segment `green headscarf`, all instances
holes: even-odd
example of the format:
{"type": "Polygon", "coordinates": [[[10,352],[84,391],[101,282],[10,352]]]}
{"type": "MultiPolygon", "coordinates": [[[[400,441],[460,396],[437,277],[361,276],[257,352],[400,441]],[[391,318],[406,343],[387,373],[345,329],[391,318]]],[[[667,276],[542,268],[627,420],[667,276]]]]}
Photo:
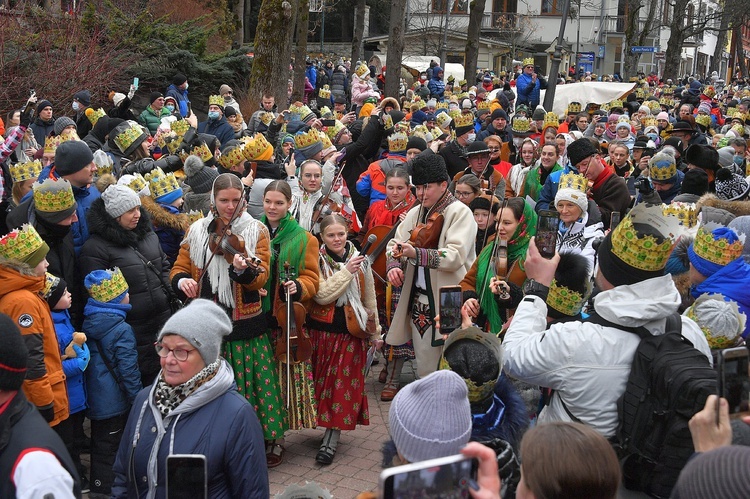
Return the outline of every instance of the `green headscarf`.
{"type": "MultiPolygon", "coordinates": [[[[280,221],[275,237],[270,242],[271,258],[269,267],[272,273],[274,268],[278,277],[284,270],[284,263],[288,261],[298,275],[304,269],[307,239],[307,233],[288,212],[280,221]],[[274,250],[274,245],[279,245],[280,250],[278,256],[274,250]]],[[[262,298],[263,310],[270,310],[271,287],[273,279],[269,278],[264,287],[269,292],[262,298]]],[[[265,224],[267,224],[267,218],[265,214],[260,219],[265,224]]]]}
{"type": "MultiPolygon", "coordinates": [[[[531,169],[528,173],[526,177],[522,191],[523,196],[528,196],[535,201],[537,201],[544,185],[541,182],[541,172],[543,167],[539,164],[531,169]]],[[[563,169],[557,162],[551,169],[550,174],[563,169]]]]}

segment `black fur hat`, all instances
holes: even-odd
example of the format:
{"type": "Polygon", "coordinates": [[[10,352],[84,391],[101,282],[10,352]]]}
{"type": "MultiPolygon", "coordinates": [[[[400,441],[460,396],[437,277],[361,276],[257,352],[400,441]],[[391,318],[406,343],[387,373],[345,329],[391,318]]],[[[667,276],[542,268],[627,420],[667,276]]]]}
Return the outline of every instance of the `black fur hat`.
{"type": "Polygon", "coordinates": [[[717,171],[719,167],[719,155],[717,149],[705,145],[693,144],[686,150],[684,160],[688,163],[705,170],[717,171]]]}
{"type": "Polygon", "coordinates": [[[448,174],[445,161],[441,155],[437,154],[420,154],[412,161],[412,184],[416,186],[425,185],[430,183],[449,182],[450,178],[448,174]]]}
{"type": "MultiPolygon", "coordinates": [[[[582,298],[579,305],[583,305],[591,291],[589,260],[581,254],[565,252],[560,254],[560,259],[555,274],[555,285],[558,287],[563,287],[570,291],[580,294],[582,298]]],[[[581,307],[571,308],[564,306],[552,305],[550,297],[548,295],[548,316],[557,319],[574,316],[580,313],[581,307]]],[[[550,293],[550,294],[554,300],[554,294],[550,293]]]]}

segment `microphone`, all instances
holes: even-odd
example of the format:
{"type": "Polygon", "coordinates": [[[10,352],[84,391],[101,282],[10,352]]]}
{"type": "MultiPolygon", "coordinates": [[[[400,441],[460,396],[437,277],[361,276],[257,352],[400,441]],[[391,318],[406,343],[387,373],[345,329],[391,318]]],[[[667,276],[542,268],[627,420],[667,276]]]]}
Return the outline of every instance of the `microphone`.
{"type": "Polygon", "coordinates": [[[365,243],[362,247],[360,254],[363,256],[367,256],[367,251],[369,250],[373,243],[377,242],[377,237],[375,234],[371,234],[367,239],[365,243]]]}

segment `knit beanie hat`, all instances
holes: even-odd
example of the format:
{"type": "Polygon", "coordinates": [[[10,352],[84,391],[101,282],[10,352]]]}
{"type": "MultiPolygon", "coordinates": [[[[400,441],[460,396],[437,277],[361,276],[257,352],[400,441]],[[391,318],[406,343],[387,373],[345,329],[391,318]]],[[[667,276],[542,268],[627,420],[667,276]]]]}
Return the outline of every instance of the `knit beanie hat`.
{"type": "Polygon", "coordinates": [[[141,205],[141,201],[139,195],[132,189],[123,185],[111,185],[100,195],[103,200],[106,212],[113,218],[117,218],[132,209],[141,205]]]}
{"type": "Polygon", "coordinates": [[[228,117],[235,116],[237,115],[237,111],[231,106],[226,106],[224,109],[224,116],[228,118],[228,117]]]}
{"type": "Polygon", "coordinates": [[[223,96],[226,93],[233,92],[233,90],[229,85],[225,84],[224,84],[220,86],[219,90],[219,94],[223,96]]]}
{"type": "Polygon", "coordinates": [[[699,104],[698,108],[698,112],[701,113],[710,114],[711,112],[711,106],[708,102],[704,101],[703,101],[699,104]]]}
{"type": "Polygon", "coordinates": [[[77,140],[71,140],[60,143],[55,152],[55,170],[61,176],[73,174],[90,165],[93,161],[93,154],[90,148],[85,142],[77,140]]]}
{"type": "Polygon", "coordinates": [[[139,196],[149,196],[151,195],[148,183],[139,172],[135,174],[125,174],[116,181],[117,185],[123,185],[133,190],[139,196]]]}
{"type": "Polygon", "coordinates": [[[185,160],[183,168],[186,176],[184,182],[191,187],[192,191],[197,194],[201,194],[208,193],[211,189],[214,181],[219,175],[218,171],[214,168],[205,166],[201,158],[195,155],[190,155],[185,160]]]}
{"type": "Polygon", "coordinates": [[[362,118],[370,116],[370,113],[375,109],[375,105],[371,103],[367,103],[363,104],[359,111],[358,118],[362,118]]]}
{"type": "Polygon", "coordinates": [[[116,267],[112,269],[100,270],[95,270],[86,275],[84,279],[84,284],[91,298],[102,303],[110,303],[117,304],[121,303],[128,291],[129,287],[120,269],[116,267]]]}
{"type": "Polygon", "coordinates": [[[729,222],[728,227],[734,230],[739,235],[745,235],[745,242],[742,254],[746,262],[750,264],[750,215],[743,216],[740,216],[729,222]]]}
{"type": "Polygon", "coordinates": [[[427,149],[427,143],[423,138],[415,136],[410,136],[407,143],[406,150],[407,151],[411,149],[417,149],[423,151],[427,149]]]}
{"type": "Polygon", "coordinates": [[[393,400],[389,411],[390,433],[398,452],[409,462],[415,462],[457,454],[466,444],[471,436],[472,422],[467,386],[463,379],[453,371],[439,370],[402,388],[393,400]],[[436,424],[426,424],[430,421],[437,422],[436,424]]]}
{"type": "Polygon", "coordinates": [[[113,104],[117,107],[119,107],[120,103],[126,98],[126,95],[122,93],[117,92],[113,94],[112,98],[113,104]]]}
{"type": "Polygon", "coordinates": [[[37,113],[39,113],[45,109],[47,107],[53,108],[51,107],[53,107],[52,103],[48,100],[40,100],[36,107],[37,111],[37,113]]]}
{"type": "Polygon", "coordinates": [[[735,152],[733,147],[729,146],[725,146],[718,149],[719,158],[718,162],[720,167],[732,167],[734,164],[734,156],[735,152]]]}
{"type": "Polygon", "coordinates": [[[557,191],[554,201],[555,208],[560,201],[567,201],[577,205],[581,209],[582,213],[587,213],[588,205],[588,200],[586,194],[577,189],[571,188],[562,188],[557,191]]]}
{"type": "Polygon", "coordinates": [[[66,116],[63,116],[56,119],[54,123],[54,127],[53,127],[55,135],[58,136],[62,134],[63,130],[69,126],[76,126],[75,122],[70,118],[66,116]]]}
{"type": "Polygon", "coordinates": [[[412,184],[416,186],[424,185],[437,182],[450,181],[445,161],[441,155],[437,154],[426,154],[415,157],[412,162],[412,184]]]}
{"type": "Polygon", "coordinates": [[[616,126],[616,130],[618,130],[621,128],[626,128],[629,132],[631,131],[631,127],[630,123],[626,122],[619,122],[616,126]]]}
{"type": "Polygon", "coordinates": [[[681,186],[680,194],[692,194],[700,196],[708,192],[709,185],[708,176],[705,170],[699,169],[688,169],[685,173],[681,186]]]}
{"type": "Polygon", "coordinates": [[[750,497],[750,476],[747,472],[750,467],[750,447],[739,445],[723,446],[711,451],[697,454],[686,465],[680,474],[671,496],[672,499],[703,499],[711,497],[726,499],[742,499],[750,497]]]}
{"type": "Polygon", "coordinates": [[[720,168],[717,172],[715,181],[716,195],[719,199],[731,201],[746,199],[750,190],[750,184],[741,176],[726,168],[720,168]]]}
{"type": "Polygon", "coordinates": [[[567,154],[571,165],[575,166],[585,159],[600,152],[597,149],[588,138],[583,138],[574,141],[567,146],[567,154]]]}
{"type": "Polygon", "coordinates": [[[63,279],[47,272],[45,279],[45,286],[42,294],[44,299],[46,300],[50,310],[54,310],[56,305],[64,293],[67,287],[67,282],[63,279]]]}
{"type": "Polygon", "coordinates": [[[11,318],[4,314],[0,313],[0,343],[3,347],[0,350],[0,390],[7,391],[16,391],[20,389],[22,385],[26,375],[28,355],[28,350],[18,327],[11,318]]]}
{"type": "Polygon", "coordinates": [[[737,303],[720,294],[711,294],[705,293],[698,297],[694,303],[683,314],[694,321],[700,327],[706,338],[711,349],[722,349],[734,346],[738,338],[744,330],[747,318],[744,314],[740,312],[737,303]]]}
{"type": "Polygon", "coordinates": [[[499,209],[499,201],[494,195],[491,201],[489,196],[481,195],[474,198],[469,205],[470,210],[473,212],[478,209],[489,211],[491,211],[493,215],[496,214],[499,209]]]}
{"type": "Polygon", "coordinates": [[[660,120],[664,120],[669,121],[669,117],[668,113],[661,111],[663,112],[658,113],[656,116],[657,121],[660,120]]]}
{"type": "Polygon", "coordinates": [[[149,96],[149,104],[151,104],[158,99],[163,97],[163,94],[157,91],[153,91],[149,96]]]}
{"type": "Polygon", "coordinates": [[[213,302],[205,299],[195,299],[186,306],[177,312],[165,323],[158,336],[157,341],[161,341],[165,335],[177,335],[182,337],[198,350],[206,365],[213,363],[219,358],[223,338],[232,332],[232,323],[223,309],[213,302]]]}
{"type": "Polygon", "coordinates": [[[173,78],[172,82],[175,86],[179,86],[186,82],[187,78],[184,74],[180,73],[176,73],[173,78]]]}
{"type": "Polygon", "coordinates": [[[741,255],[741,249],[744,245],[746,238],[738,236],[734,230],[726,227],[719,227],[711,230],[709,235],[707,228],[714,225],[710,224],[699,229],[695,239],[688,249],[688,256],[691,264],[702,276],[709,277],[741,255]]]}
{"type": "Polygon", "coordinates": [[[76,100],[85,106],[89,106],[91,102],[91,94],[89,90],[83,90],[76,92],[74,95],[74,99],[76,100]]]}
{"type": "Polygon", "coordinates": [[[649,176],[653,181],[668,183],[673,183],[677,176],[676,160],[672,155],[665,152],[658,152],[648,161],[649,172],[649,176]]]}

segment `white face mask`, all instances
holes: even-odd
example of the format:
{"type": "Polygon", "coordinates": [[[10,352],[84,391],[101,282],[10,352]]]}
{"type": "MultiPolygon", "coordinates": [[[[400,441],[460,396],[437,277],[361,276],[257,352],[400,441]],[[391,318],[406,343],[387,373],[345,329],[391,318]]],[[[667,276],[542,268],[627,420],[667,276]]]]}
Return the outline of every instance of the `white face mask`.
{"type": "Polygon", "coordinates": [[[80,105],[77,101],[73,101],[72,106],[73,110],[78,111],[80,109],[80,105]]]}
{"type": "Polygon", "coordinates": [[[189,86],[189,85],[186,81],[184,89],[187,90],[189,86]]]}
{"type": "Polygon", "coordinates": [[[467,137],[467,143],[473,143],[476,139],[476,134],[474,133],[470,133],[467,137]]]}

